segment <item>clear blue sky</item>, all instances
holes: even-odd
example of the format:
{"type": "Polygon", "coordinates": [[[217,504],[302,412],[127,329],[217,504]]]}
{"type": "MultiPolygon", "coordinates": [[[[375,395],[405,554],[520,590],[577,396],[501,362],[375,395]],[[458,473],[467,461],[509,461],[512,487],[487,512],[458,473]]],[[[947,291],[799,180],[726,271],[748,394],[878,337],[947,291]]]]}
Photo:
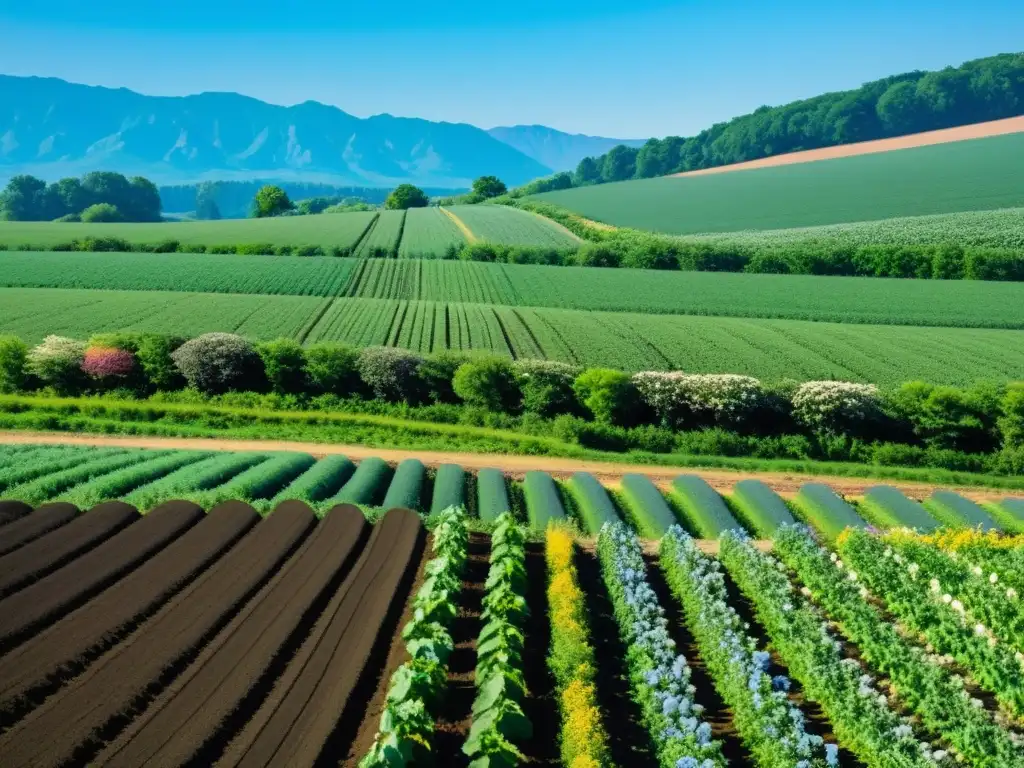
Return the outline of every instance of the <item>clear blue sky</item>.
{"type": "Polygon", "coordinates": [[[386,112],[483,126],[538,122],[564,130],[624,138],[687,134],[766,104],[777,104],[912,69],[932,69],[978,57],[1024,49],[1024,3],[1019,0],[839,0],[741,1],[473,0],[327,2],[282,0],[6,0],[0,4],[0,73],[54,76],[89,84],[126,87],[148,94],[181,95],[205,91],[235,91],[281,105],[316,99],[360,116],[386,112]]]}

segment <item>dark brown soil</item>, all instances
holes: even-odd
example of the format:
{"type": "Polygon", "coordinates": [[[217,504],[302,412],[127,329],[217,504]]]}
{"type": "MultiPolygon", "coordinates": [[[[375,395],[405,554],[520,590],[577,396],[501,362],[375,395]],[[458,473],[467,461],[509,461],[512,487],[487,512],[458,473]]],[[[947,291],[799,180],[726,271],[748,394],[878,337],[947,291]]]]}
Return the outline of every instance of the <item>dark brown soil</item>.
{"type": "MultiPolygon", "coordinates": [[[[41,506],[30,514],[20,518],[0,528],[0,556],[4,556],[74,519],[80,513],[74,505],[60,502],[41,506]]],[[[7,504],[21,504],[21,502],[3,502],[7,504]]]]}
{"type": "Polygon", "coordinates": [[[141,517],[135,508],[118,501],[111,501],[98,505],[87,514],[82,515],[44,536],[0,558],[0,598],[10,595],[54,571],[78,556],[97,546],[141,517]]]}
{"type": "Polygon", "coordinates": [[[87,763],[106,742],[112,739],[199,654],[204,645],[233,618],[294,552],[316,524],[315,515],[307,508],[292,506],[279,508],[225,556],[130,637],[92,665],[89,670],[0,737],[0,754],[4,755],[4,768],[87,763]]]}
{"type": "Polygon", "coordinates": [[[650,738],[642,721],[640,708],[631,698],[628,672],[625,658],[626,648],[620,637],[611,602],[602,577],[597,557],[592,551],[578,550],[576,560],[581,587],[586,599],[588,618],[597,661],[596,678],[597,695],[604,719],[604,724],[609,736],[609,745],[612,759],[615,765],[632,768],[658,768],[658,762],[650,738]]]}
{"type": "Polygon", "coordinates": [[[4,526],[19,519],[28,515],[32,510],[31,506],[19,501],[0,501],[0,526],[4,526]]]}
{"type": "Polygon", "coordinates": [[[560,716],[554,680],[547,665],[547,658],[551,641],[551,631],[548,613],[547,588],[548,579],[544,548],[541,543],[527,543],[526,548],[526,567],[528,582],[526,598],[530,613],[525,629],[524,668],[527,696],[523,703],[523,710],[533,727],[533,737],[528,743],[519,745],[529,764],[554,768],[560,765],[559,736],[560,716]]]}
{"type": "Polygon", "coordinates": [[[272,766],[287,763],[309,765],[338,765],[364,715],[367,702],[375,693],[380,667],[387,649],[382,630],[401,613],[422,551],[424,531],[419,515],[407,509],[393,509],[377,524],[362,556],[260,711],[254,716],[219,765],[272,766]]]}
{"type": "Polygon", "coordinates": [[[489,567],[490,537],[479,533],[470,533],[468,547],[469,557],[460,595],[458,613],[450,631],[456,648],[449,660],[447,691],[442,710],[436,722],[434,750],[438,767],[453,768],[469,764],[461,749],[471,726],[471,708],[476,695],[475,684],[476,649],[478,636],[482,627],[481,615],[485,584],[489,567]]]}
{"type": "Polygon", "coordinates": [[[248,505],[224,504],[211,511],[203,520],[119,582],[33,639],[0,658],[0,728],[8,727],[83,670],[104,652],[125,638],[241,538],[260,518],[248,505]]]}
{"type": "Polygon", "coordinates": [[[203,517],[202,509],[192,503],[181,501],[162,505],[70,564],[0,602],[0,653],[4,653],[26,638],[84,603],[175,539],[203,517]]]}

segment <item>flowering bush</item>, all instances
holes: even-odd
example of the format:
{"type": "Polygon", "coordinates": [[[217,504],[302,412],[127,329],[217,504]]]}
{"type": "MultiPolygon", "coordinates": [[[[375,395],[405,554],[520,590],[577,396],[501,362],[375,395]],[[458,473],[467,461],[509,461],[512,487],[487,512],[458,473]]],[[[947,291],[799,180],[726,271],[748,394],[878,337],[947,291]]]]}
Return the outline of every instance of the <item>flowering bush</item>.
{"type": "Polygon", "coordinates": [[[744,532],[731,530],[722,534],[720,558],[741,590],[752,602],[760,620],[793,676],[802,683],[809,698],[819,703],[832,724],[840,740],[868,765],[919,766],[945,765],[947,756],[942,750],[933,751],[930,744],[915,739],[913,727],[890,708],[886,695],[878,690],[873,679],[855,659],[844,657],[841,644],[834,636],[818,610],[798,594],[781,564],[770,556],[757,550],[744,532]]]}
{"type": "Polygon", "coordinates": [[[716,688],[733,711],[737,729],[759,764],[765,768],[790,768],[794,766],[837,766],[839,749],[833,744],[824,745],[821,737],[806,733],[803,712],[791,704],[786,693],[791,684],[784,676],[772,677],[768,672],[770,661],[768,652],[757,649],[755,641],[746,632],[742,621],[730,605],[724,578],[719,563],[701,552],[691,537],[676,524],[667,531],[660,544],[661,561],[670,585],[684,607],[688,625],[697,641],[701,656],[711,673],[716,688]]]}
{"type": "Polygon", "coordinates": [[[430,738],[433,732],[437,706],[447,682],[447,664],[455,645],[448,631],[457,613],[456,602],[462,585],[461,577],[467,561],[468,537],[465,509],[452,507],[440,512],[439,523],[433,530],[433,558],[425,565],[426,580],[413,599],[414,617],[403,629],[402,636],[411,659],[396,670],[392,676],[379,728],[372,747],[359,764],[360,768],[393,768],[417,763],[430,754],[430,738]]]}
{"type": "Polygon", "coordinates": [[[136,359],[134,354],[127,350],[110,347],[93,346],[86,349],[82,364],[82,370],[89,375],[99,379],[122,378],[129,376],[136,369],[136,359]]]}
{"type": "Polygon", "coordinates": [[[1024,655],[988,636],[984,625],[980,634],[976,632],[976,624],[969,621],[961,601],[944,589],[940,581],[923,577],[919,563],[910,561],[883,541],[862,531],[850,529],[839,537],[837,567],[849,569],[877,596],[885,601],[888,610],[910,630],[920,633],[936,652],[956,661],[969,671],[981,687],[993,693],[1000,702],[1018,716],[1024,714],[1024,655]]]}
{"type": "Polygon", "coordinates": [[[30,350],[27,356],[26,370],[38,377],[43,383],[53,387],[62,393],[72,393],[83,384],[83,377],[81,368],[87,346],[82,342],[68,338],[52,335],[45,338],[43,342],[30,350]]]}
{"type": "Polygon", "coordinates": [[[171,356],[179,370],[191,386],[206,394],[217,394],[232,389],[257,389],[264,378],[261,359],[251,343],[237,335],[225,333],[207,333],[189,341],[180,346],[171,356]]]}
{"type": "Polygon", "coordinates": [[[776,533],[773,550],[799,577],[816,602],[841,624],[847,637],[856,644],[863,658],[876,669],[890,678],[908,707],[920,716],[924,725],[947,740],[970,761],[996,768],[1010,768],[1024,762],[1024,755],[1007,732],[995,724],[987,713],[973,705],[961,679],[902,636],[893,624],[868,602],[868,592],[860,583],[859,576],[837,566],[838,558],[833,562],[828,553],[816,543],[808,528],[798,525],[784,525],[776,533]]]}
{"type": "Polygon", "coordinates": [[[843,433],[860,434],[868,423],[878,418],[880,414],[880,401],[878,389],[875,385],[836,381],[812,381],[799,385],[792,399],[794,416],[798,422],[816,431],[838,434],[843,433]]]}
{"type": "Polygon", "coordinates": [[[565,768],[603,768],[609,765],[608,736],[602,723],[594,679],[596,667],[595,652],[590,640],[584,595],[578,584],[577,572],[573,562],[574,542],[572,534],[563,528],[551,526],[547,529],[545,553],[550,577],[547,591],[551,629],[551,646],[548,663],[555,680],[561,715],[561,758],[565,768]]]}
{"type": "Polygon", "coordinates": [[[375,397],[394,402],[414,402],[421,396],[422,382],[418,374],[424,359],[420,355],[401,349],[386,347],[367,347],[360,352],[356,365],[362,380],[375,397]]]}
{"type": "Polygon", "coordinates": [[[681,372],[641,372],[633,376],[633,381],[642,399],[653,411],[664,426],[675,428],[720,425],[734,428],[745,423],[765,405],[765,395],[760,382],[752,377],[729,374],[688,374],[681,372]]]}
{"type": "Polygon", "coordinates": [[[676,653],[675,643],[669,636],[664,611],[648,581],[640,543],[635,533],[622,523],[605,523],[598,536],[598,551],[605,582],[611,596],[616,618],[623,641],[628,648],[627,661],[634,698],[641,707],[645,724],[655,746],[660,764],[665,768],[714,768],[725,764],[718,742],[712,741],[710,724],[699,720],[704,708],[694,701],[695,688],[690,682],[690,670],[685,657],[676,653]]]}

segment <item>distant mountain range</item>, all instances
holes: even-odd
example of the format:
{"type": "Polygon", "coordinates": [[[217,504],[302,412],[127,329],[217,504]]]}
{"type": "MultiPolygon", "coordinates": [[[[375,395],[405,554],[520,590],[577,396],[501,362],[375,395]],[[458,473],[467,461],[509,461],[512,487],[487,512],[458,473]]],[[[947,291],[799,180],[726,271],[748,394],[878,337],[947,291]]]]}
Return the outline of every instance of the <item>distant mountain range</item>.
{"type": "Polygon", "coordinates": [[[543,126],[516,126],[486,131],[470,125],[379,115],[362,119],[334,107],[310,101],[286,108],[234,93],[206,93],[182,97],[154,97],[127,90],[73,84],[56,78],[0,76],[0,178],[27,172],[49,180],[99,169],[145,175],[162,184],[196,181],[263,178],[368,186],[388,186],[407,181],[431,187],[464,188],[479,175],[494,174],[513,186],[576,165],[583,157],[608,151],[618,140],[563,133],[543,126]]]}

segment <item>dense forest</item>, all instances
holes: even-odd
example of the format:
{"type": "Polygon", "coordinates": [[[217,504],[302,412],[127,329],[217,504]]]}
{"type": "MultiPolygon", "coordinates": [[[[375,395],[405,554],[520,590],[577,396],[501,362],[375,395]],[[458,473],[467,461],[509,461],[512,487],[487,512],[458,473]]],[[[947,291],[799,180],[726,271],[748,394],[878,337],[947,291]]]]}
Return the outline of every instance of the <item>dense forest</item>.
{"type": "Polygon", "coordinates": [[[584,158],[573,173],[565,172],[524,185],[515,194],[531,194],[576,186],[659,176],[747,161],[780,154],[958,126],[1024,114],[1024,53],[998,55],[931,72],[917,71],[870,82],[854,90],[831,93],[777,107],[762,106],[750,114],[713,126],[689,138],[675,137],[648,140],[640,149],[618,145],[603,156],[584,158]]]}
{"type": "MultiPolygon", "coordinates": [[[[197,218],[243,218],[250,215],[254,197],[260,188],[269,183],[281,188],[292,201],[299,201],[316,198],[330,201],[327,205],[343,202],[356,201],[377,205],[383,204],[391,190],[387,188],[377,188],[342,186],[316,183],[249,181],[218,181],[186,185],[164,186],[158,188],[164,210],[177,213],[194,212],[197,218]]],[[[453,194],[451,189],[426,189],[427,194],[433,196],[453,194]]]]}
{"type": "Polygon", "coordinates": [[[13,176],[0,195],[0,220],[21,221],[77,220],[88,221],[125,221],[144,222],[161,220],[161,200],[156,185],[140,175],[129,179],[118,173],[96,171],[79,178],[70,177],[48,184],[43,180],[29,175],[13,176]]]}

